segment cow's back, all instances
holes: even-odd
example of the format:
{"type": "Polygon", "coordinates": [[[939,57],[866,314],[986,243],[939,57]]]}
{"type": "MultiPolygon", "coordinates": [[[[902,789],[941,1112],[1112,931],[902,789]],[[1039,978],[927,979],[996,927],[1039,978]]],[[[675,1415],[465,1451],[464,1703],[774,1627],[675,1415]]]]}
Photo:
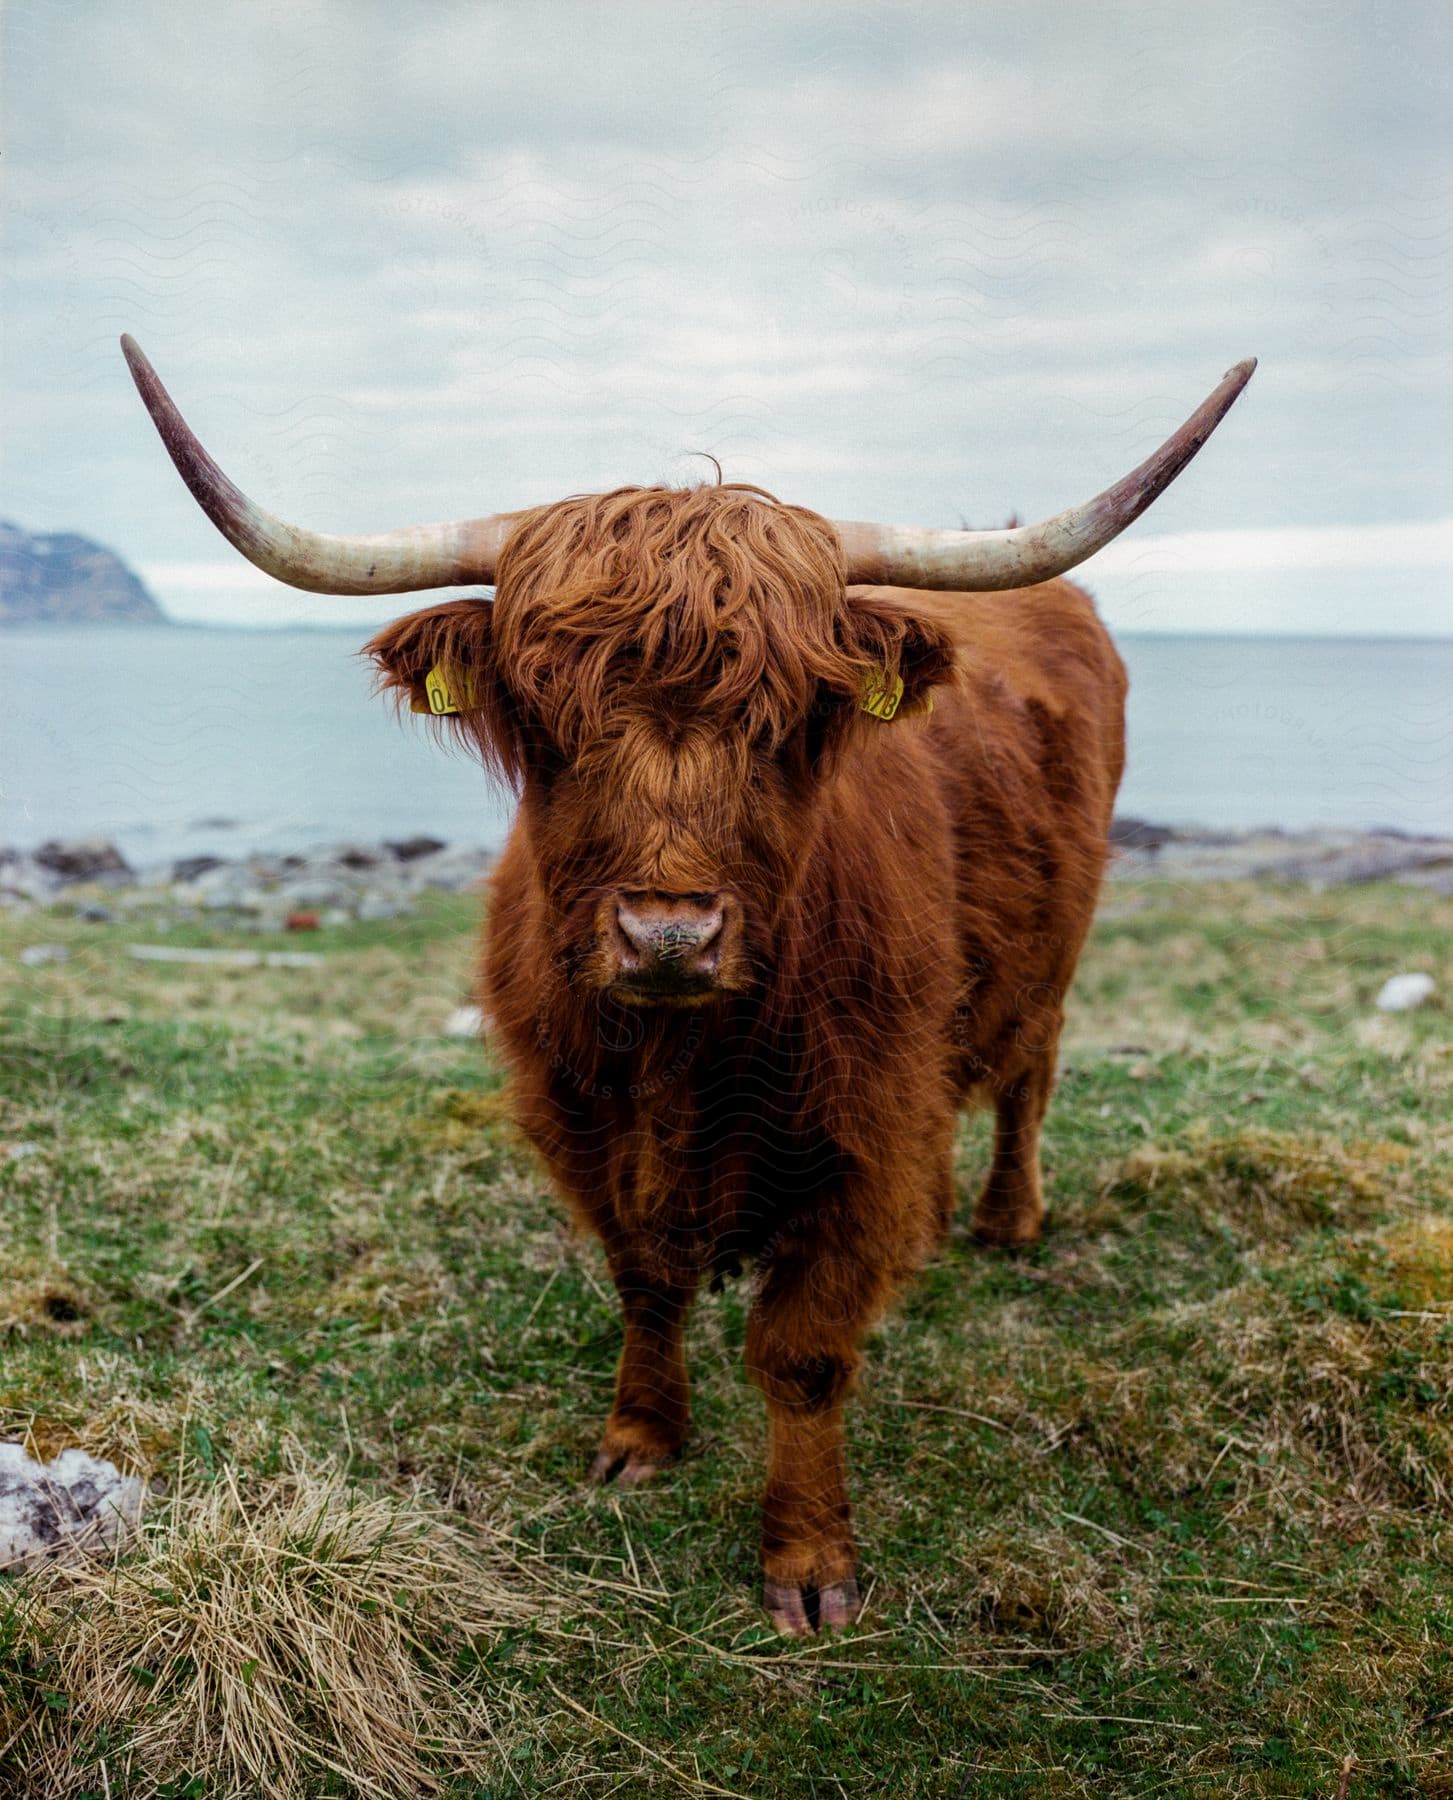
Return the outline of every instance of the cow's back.
{"type": "Polygon", "coordinates": [[[959,644],[957,679],[936,693],[934,711],[923,726],[952,826],[962,993],[954,1028],[965,1065],[1007,1082],[1052,1024],[1089,928],[1108,855],[1108,834],[1124,762],[1125,670],[1088,594],[1061,580],[1028,589],[984,594],[911,596],[913,604],[946,622],[959,644]]]}

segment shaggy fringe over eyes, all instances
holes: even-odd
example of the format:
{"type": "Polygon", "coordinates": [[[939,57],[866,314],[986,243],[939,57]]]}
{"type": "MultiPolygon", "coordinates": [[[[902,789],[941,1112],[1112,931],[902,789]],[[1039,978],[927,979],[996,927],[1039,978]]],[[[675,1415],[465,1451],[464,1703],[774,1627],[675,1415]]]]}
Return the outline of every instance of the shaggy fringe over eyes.
{"type": "Polygon", "coordinates": [[[821,684],[840,696],[856,692],[864,671],[864,655],[839,637],[844,601],[844,565],[838,536],[829,521],[745,484],[727,484],[689,489],[629,488],[567,500],[523,514],[499,558],[494,647],[514,693],[564,754],[575,755],[604,736],[622,703],[665,720],[689,718],[709,727],[733,726],[761,747],[776,747],[806,717],[821,684]]]}
{"type": "Polygon", "coordinates": [[[396,620],[365,646],[400,703],[423,698],[425,677],[436,663],[450,671],[465,710],[432,722],[469,747],[491,771],[518,788],[533,744],[573,762],[616,745],[644,718],[666,745],[680,748],[694,732],[766,752],[780,748],[814,712],[823,719],[825,701],[855,701],[870,670],[883,668],[915,694],[949,672],[952,642],[941,629],[865,589],[846,596],[841,545],[830,521],[742,483],[688,489],[630,488],[575,498],[522,513],[500,556],[495,602],[454,601],[396,620]]]}

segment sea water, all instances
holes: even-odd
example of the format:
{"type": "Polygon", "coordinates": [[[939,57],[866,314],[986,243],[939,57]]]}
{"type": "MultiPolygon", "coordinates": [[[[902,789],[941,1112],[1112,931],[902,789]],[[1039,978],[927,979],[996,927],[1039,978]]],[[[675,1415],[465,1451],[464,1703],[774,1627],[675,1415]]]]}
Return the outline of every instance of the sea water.
{"type": "MultiPolygon", "coordinates": [[[[372,695],[372,673],[357,654],[362,632],[90,628],[0,632],[0,843],[29,848],[48,837],[106,836],[140,865],[202,850],[225,854],[429,833],[454,844],[495,845],[503,838],[510,807],[466,756],[442,747],[426,725],[372,695]]],[[[1390,826],[1407,832],[1453,832],[1453,641],[1127,636],[1117,640],[1131,672],[1128,768],[1119,810],[1158,822],[1224,829],[1390,826]]]]}

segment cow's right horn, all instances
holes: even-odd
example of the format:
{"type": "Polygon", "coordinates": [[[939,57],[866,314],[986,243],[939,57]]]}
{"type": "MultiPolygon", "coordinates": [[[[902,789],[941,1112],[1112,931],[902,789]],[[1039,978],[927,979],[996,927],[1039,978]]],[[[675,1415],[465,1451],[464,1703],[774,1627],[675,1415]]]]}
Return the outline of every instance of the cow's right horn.
{"type": "Polygon", "coordinates": [[[944,590],[977,591],[1026,587],[1055,578],[1087,559],[1131,524],[1194,458],[1240,394],[1257,366],[1253,357],[1234,366],[1184,424],[1142,464],[1094,499],[1033,525],[996,530],[950,530],[859,522],[837,522],[850,583],[944,590]]]}
{"type": "Polygon", "coordinates": [[[211,458],[180,413],[144,353],[128,334],[120,344],[139,392],[178,471],[202,509],[231,544],[260,569],[291,586],[315,592],[344,595],[401,593],[453,585],[492,582],[499,553],[513,525],[513,514],[498,514],[483,518],[410,527],[372,535],[337,536],[311,532],[280,519],[252,503],[211,458]]]}

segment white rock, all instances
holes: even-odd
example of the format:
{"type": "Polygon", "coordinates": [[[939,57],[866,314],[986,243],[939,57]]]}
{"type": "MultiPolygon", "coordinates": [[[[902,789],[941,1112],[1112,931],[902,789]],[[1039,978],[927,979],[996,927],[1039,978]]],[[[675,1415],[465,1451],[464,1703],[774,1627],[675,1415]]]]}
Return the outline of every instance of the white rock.
{"type": "Polygon", "coordinates": [[[25,856],[0,864],[0,893],[10,893],[35,902],[47,901],[55,884],[48,874],[31,857],[25,856]]]}
{"type": "Polygon", "coordinates": [[[70,952],[65,946],[50,944],[40,944],[23,948],[19,954],[19,959],[22,964],[29,967],[36,967],[68,961],[70,952]]]}
{"type": "Polygon", "coordinates": [[[1389,978],[1378,993],[1375,1003],[1377,1010],[1385,1012],[1401,1012],[1415,1009],[1432,996],[1435,990],[1434,978],[1425,973],[1408,973],[1389,978]]]}
{"type": "Polygon", "coordinates": [[[138,1525],[145,1488],[140,1478],[124,1475],[111,1463],[74,1448],[66,1450],[46,1465],[30,1458],[19,1443],[0,1443],[0,1571],[18,1571],[50,1561],[119,1548],[138,1525]]]}
{"type": "Polygon", "coordinates": [[[443,1028],[443,1035],[454,1038],[468,1038],[477,1037],[483,1032],[485,1023],[482,1010],[479,1006],[467,1005],[458,1007],[451,1012],[443,1028]]]}
{"type": "Polygon", "coordinates": [[[214,911],[233,911],[256,914],[264,910],[268,904],[268,897],[261,889],[242,882],[234,882],[209,888],[205,893],[202,903],[205,908],[214,911]]]}
{"type": "Polygon", "coordinates": [[[221,949],[131,944],[126,947],[130,957],[143,962],[178,963],[244,968],[260,967],[311,968],[325,962],[325,955],[315,952],[265,951],[238,949],[221,949]]]}
{"type": "Polygon", "coordinates": [[[291,880],[282,884],[278,891],[278,897],[289,909],[306,910],[330,908],[351,909],[355,891],[346,878],[334,879],[310,876],[291,880]]]}
{"type": "Polygon", "coordinates": [[[440,889],[446,891],[465,891],[477,885],[492,866],[494,858],[487,852],[475,850],[447,849],[405,864],[400,872],[413,889],[440,889]]]}
{"type": "Polygon", "coordinates": [[[371,891],[364,894],[358,902],[356,916],[360,921],[369,922],[386,921],[405,916],[413,911],[407,902],[383,893],[371,891]]]}

